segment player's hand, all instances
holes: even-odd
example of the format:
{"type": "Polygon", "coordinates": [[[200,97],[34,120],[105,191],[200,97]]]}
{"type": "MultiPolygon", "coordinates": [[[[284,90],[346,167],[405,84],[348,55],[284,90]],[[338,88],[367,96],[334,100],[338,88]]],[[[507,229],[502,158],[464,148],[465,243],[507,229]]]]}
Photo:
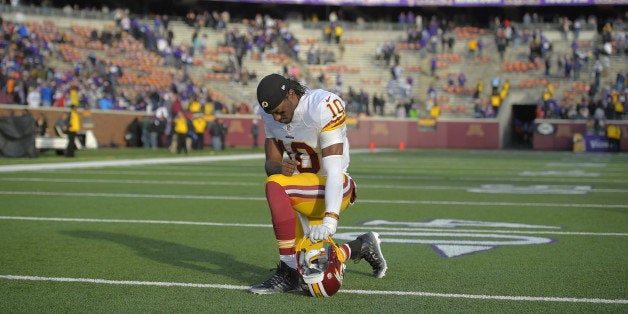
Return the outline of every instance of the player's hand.
{"type": "Polygon", "coordinates": [[[286,159],[288,160],[284,160],[282,164],[282,174],[286,176],[292,176],[300,163],[296,161],[291,159],[286,159]]]}
{"type": "Polygon", "coordinates": [[[310,234],[310,239],[313,243],[324,240],[336,233],[337,223],[338,223],[336,219],[331,217],[324,217],[321,225],[315,225],[311,227],[310,234]]]}

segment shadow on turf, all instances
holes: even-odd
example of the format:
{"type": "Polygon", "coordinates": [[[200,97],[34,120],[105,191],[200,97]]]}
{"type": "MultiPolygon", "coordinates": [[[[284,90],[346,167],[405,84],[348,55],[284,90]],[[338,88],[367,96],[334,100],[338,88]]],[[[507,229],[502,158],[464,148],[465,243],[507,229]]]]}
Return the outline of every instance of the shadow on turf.
{"type": "Polygon", "coordinates": [[[238,280],[244,284],[255,284],[259,281],[265,280],[270,273],[268,268],[264,268],[235,260],[232,255],[226,254],[223,252],[200,249],[183,245],[178,243],[164,241],[147,238],[115,233],[82,230],[61,232],[64,234],[73,237],[85,239],[105,240],[126,246],[135,251],[139,256],[153,260],[162,263],[201,272],[225,276],[238,280]],[[217,267],[206,266],[208,263],[217,267]]]}

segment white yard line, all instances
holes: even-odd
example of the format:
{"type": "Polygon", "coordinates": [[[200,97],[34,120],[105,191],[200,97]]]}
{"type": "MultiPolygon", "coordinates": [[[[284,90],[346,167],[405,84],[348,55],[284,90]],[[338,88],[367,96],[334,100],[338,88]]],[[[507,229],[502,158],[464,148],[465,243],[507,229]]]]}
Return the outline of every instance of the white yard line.
{"type": "Polygon", "coordinates": [[[100,184],[104,183],[119,184],[141,184],[146,185],[150,184],[159,185],[208,185],[231,186],[263,186],[263,181],[257,182],[209,181],[203,181],[165,180],[145,180],[123,179],[88,179],[66,178],[36,178],[30,177],[28,178],[0,178],[0,181],[17,182],[42,182],[65,183],[93,183],[100,184]]]}
{"type": "MultiPolygon", "coordinates": [[[[46,170],[69,169],[101,168],[110,167],[148,165],[167,164],[191,164],[201,162],[228,161],[263,159],[265,158],[265,153],[257,153],[255,154],[227,155],[215,156],[179,157],[156,158],[134,159],[108,160],[87,161],[77,162],[72,161],[68,162],[49,163],[27,164],[0,165],[0,173],[5,172],[37,171],[46,170]]],[[[352,149],[351,154],[360,154],[369,153],[369,149],[352,149]]],[[[395,150],[379,149],[375,151],[393,151],[395,150]]]]}
{"type": "MultiPolygon", "coordinates": [[[[139,194],[117,193],[90,193],[68,192],[48,192],[26,191],[0,191],[0,195],[17,195],[40,196],[61,196],[86,197],[134,198],[161,199],[192,199],[209,200],[242,201],[266,201],[265,197],[220,196],[200,195],[179,195],[157,194],[139,194]]],[[[472,206],[503,206],[526,207],[560,207],[583,208],[611,208],[624,209],[628,208],[628,204],[594,204],[572,203],[531,203],[509,202],[476,202],[415,200],[388,200],[366,199],[359,199],[358,202],[363,203],[410,205],[449,205],[472,206]]]]}
{"type": "MultiPolygon", "coordinates": [[[[461,299],[469,299],[492,300],[513,301],[546,302],[583,303],[606,304],[628,304],[628,300],[622,299],[577,298],[555,297],[515,296],[489,295],[457,294],[424,292],[416,291],[394,291],[372,290],[355,290],[341,289],[339,293],[367,295],[388,295],[418,297],[452,298],[461,299]]],[[[36,281],[55,282],[78,283],[104,284],[113,285],[142,286],[177,287],[234,290],[247,290],[250,286],[243,286],[220,284],[185,283],[171,282],[134,281],[130,280],[114,280],[100,279],[80,278],[46,277],[14,275],[0,275],[0,279],[24,281],[36,281]]]]}
{"type": "MultiPolygon", "coordinates": [[[[214,222],[155,220],[117,219],[74,218],[50,217],[7,216],[0,216],[0,220],[35,221],[72,222],[85,223],[120,223],[143,224],[161,224],[184,225],[231,227],[268,228],[272,228],[271,224],[224,223],[214,222]]],[[[489,233],[512,234],[540,234],[563,235],[605,236],[628,236],[628,233],[617,233],[605,232],[601,233],[595,232],[579,232],[557,231],[538,230],[534,231],[524,230],[502,230],[497,228],[491,229],[468,229],[460,230],[436,228],[405,227],[388,227],[366,226],[339,226],[339,230],[362,230],[385,231],[427,231],[438,232],[461,233],[489,233]]]]}

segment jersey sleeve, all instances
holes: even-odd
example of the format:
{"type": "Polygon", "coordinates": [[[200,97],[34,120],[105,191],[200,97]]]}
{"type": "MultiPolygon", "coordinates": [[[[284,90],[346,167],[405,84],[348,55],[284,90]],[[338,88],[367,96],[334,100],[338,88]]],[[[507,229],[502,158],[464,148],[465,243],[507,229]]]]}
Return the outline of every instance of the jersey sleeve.
{"type": "Polygon", "coordinates": [[[343,143],[346,136],[346,119],[345,104],[337,95],[330,93],[329,96],[325,97],[321,105],[321,130],[320,143],[321,149],[337,143],[343,143]]]}
{"type": "Polygon", "coordinates": [[[336,129],[343,127],[345,124],[346,119],[345,104],[339,97],[334,94],[329,93],[331,94],[323,100],[323,105],[321,109],[322,132],[330,131],[336,129]]]}

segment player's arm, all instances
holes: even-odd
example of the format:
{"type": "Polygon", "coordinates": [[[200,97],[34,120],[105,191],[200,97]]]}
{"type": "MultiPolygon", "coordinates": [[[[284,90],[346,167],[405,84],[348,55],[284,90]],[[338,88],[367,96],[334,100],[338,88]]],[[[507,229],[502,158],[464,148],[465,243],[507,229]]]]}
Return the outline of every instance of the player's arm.
{"type": "Polygon", "coordinates": [[[273,138],[266,138],[265,143],[265,156],[266,154],[265,170],[268,176],[275,174],[283,174],[287,176],[291,176],[294,172],[299,163],[293,160],[289,159],[284,161],[283,158],[284,149],[280,143],[273,138]]]}
{"type": "MultiPolygon", "coordinates": [[[[344,142],[340,142],[329,145],[321,150],[322,156],[321,160],[323,169],[327,175],[325,187],[325,200],[326,210],[325,217],[330,217],[338,220],[342,201],[343,191],[343,183],[344,179],[343,172],[342,161],[344,142]]],[[[341,140],[340,134],[335,134],[331,136],[337,141],[341,140]]],[[[333,130],[325,133],[341,133],[340,130],[333,130]]]]}
{"type": "Polygon", "coordinates": [[[342,163],[344,144],[343,140],[344,136],[344,129],[337,129],[332,131],[324,132],[321,135],[321,142],[329,144],[328,146],[323,146],[321,160],[323,168],[327,174],[325,188],[325,213],[321,225],[312,226],[310,233],[310,240],[317,241],[323,240],[332,235],[336,232],[342,202],[344,177],[342,163]]]}

